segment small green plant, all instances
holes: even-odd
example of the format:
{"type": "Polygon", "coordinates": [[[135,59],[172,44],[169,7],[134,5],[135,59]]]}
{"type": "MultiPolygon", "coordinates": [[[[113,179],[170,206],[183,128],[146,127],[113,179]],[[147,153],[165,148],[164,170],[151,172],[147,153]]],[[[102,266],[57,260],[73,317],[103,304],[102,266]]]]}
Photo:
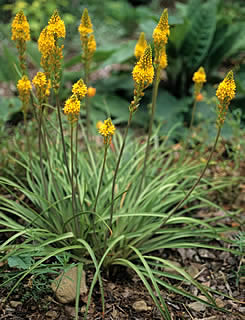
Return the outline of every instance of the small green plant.
{"type": "Polygon", "coordinates": [[[152,126],[155,114],[161,70],[167,66],[166,46],[169,34],[168,13],[165,9],[153,33],[154,50],[143,41],[139,44],[144,46],[132,71],[134,85],[133,98],[129,106],[128,123],[123,135],[116,130],[110,118],[98,124],[98,130],[103,138],[103,147],[93,142],[90,118],[92,109],[88,94],[90,66],[96,46],[93,34],[93,27],[86,8],[83,13],[79,28],[82,44],[82,58],[85,82],[81,78],[72,86],[72,95],[66,100],[63,109],[60,103],[59,94],[62,71],[63,48],[62,41],[66,33],[65,25],[56,10],[41,33],[38,42],[43,71],[36,74],[32,81],[34,90],[29,79],[25,57],[26,49],[26,41],[30,39],[29,24],[23,12],[17,13],[12,25],[12,38],[16,42],[20,61],[20,79],[17,85],[24,115],[25,132],[28,132],[27,116],[31,100],[37,128],[38,151],[34,150],[27,140],[27,150],[18,150],[17,162],[26,173],[26,181],[0,177],[2,187],[10,197],[0,196],[0,232],[12,231],[12,235],[0,245],[1,260],[21,266],[23,270],[16,277],[16,282],[9,292],[8,297],[25,277],[44,267],[45,263],[57,255],[66,254],[77,264],[78,270],[76,300],[76,319],[78,319],[79,287],[83,269],[94,269],[94,274],[88,295],[88,302],[84,316],[86,320],[95,285],[98,281],[100,287],[103,315],[105,311],[105,301],[101,272],[105,271],[109,276],[120,266],[132,269],[142,281],[164,319],[170,320],[171,316],[167,303],[161,294],[160,287],[213,307],[218,308],[209,288],[205,288],[181,268],[155,254],[159,249],[198,247],[221,250],[241,255],[239,250],[210,244],[211,240],[220,240],[231,243],[229,239],[222,238],[221,234],[230,228],[220,223],[215,228],[212,224],[217,218],[202,219],[192,217],[191,213],[205,204],[218,209],[218,206],[207,199],[207,194],[215,190],[224,188],[228,183],[221,181],[212,181],[204,176],[214,152],[228,111],[229,104],[235,95],[235,83],[232,70],[219,85],[216,94],[218,99],[217,110],[217,134],[209,156],[204,164],[197,161],[190,163],[187,158],[180,164],[175,162],[172,148],[167,144],[168,136],[159,144],[152,126]],[[146,90],[153,82],[153,91],[149,129],[146,145],[141,145],[129,131],[133,117],[137,117],[137,112],[146,90]],[[207,299],[201,299],[169,282],[169,278],[195,285],[207,299]],[[79,116],[81,104],[86,113],[86,130],[79,116]],[[163,271],[166,266],[177,271],[177,277],[163,271]],[[83,140],[82,151],[78,141],[81,132],[83,140]],[[67,117],[68,122],[63,116],[63,112],[67,117]]]}

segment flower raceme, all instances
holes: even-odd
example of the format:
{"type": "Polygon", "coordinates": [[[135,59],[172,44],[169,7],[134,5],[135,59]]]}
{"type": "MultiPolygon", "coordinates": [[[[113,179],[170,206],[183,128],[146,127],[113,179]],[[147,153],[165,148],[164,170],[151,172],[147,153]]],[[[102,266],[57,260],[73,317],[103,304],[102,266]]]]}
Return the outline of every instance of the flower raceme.
{"type": "Polygon", "coordinates": [[[108,118],[108,119],[104,121],[104,123],[99,122],[97,125],[98,131],[104,138],[104,142],[105,144],[109,144],[111,141],[113,134],[114,136],[115,130],[116,130],[114,125],[112,123],[111,118],[108,118]]]}
{"type": "Polygon", "coordinates": [[[93,34],[91,34],[90,36],[89,34],[87,45],[87,51],[88,51],[87,53],[88,59],[91,59],[93,55],[96,50],[96,43],[95,38],[93,34]]]}
{"type": "Polygon", "coordinates": [[[90,17],[89,17],[87,8],[85,8],[82,15],[81,20],[81,22],[78,28],[79,33],[80,33],[81,39],[81,41],[83,37],[93,32],[93,25],[92,25],[90,17]]]}
{"type": "Polygon", "coordinates": [[[19,97],[22,102],[22,108],[25,113],[26,110],[30,99],[31,89],[31,83],[27,76],[25,75],[18,81],[17,86],[19,94],[19,97]]]}
{"type": "Polygon", "coordinates": [[[192,80],[196,83],[205,83],[206,81],[206,75],[205,71],[203,67],[200,67],[197,72],[194,73],[192,80]]]}
{"type": "Polygon", "coordinates": [[[72,122],[77,121],[79,113],[80,113],[80,101],[84,98],[87,93],[87,88],[82,79],[80,79],[73,85],[72,90],[73,95],[69,98],[66,100],[65,105],[63,109],[65,114],[68,115],[68,120],[72,122]]]}
{"type": "Polygon", "coordinates": [[[168,63],[166,51],[166,47],[164,46],[161,51],[160,61],[159,65],[161,69],[165,69],[167,67],[168,63]]]}
{"type": "Polygon", "coordinates": [[[46,75],[42,72],[38,72],[34,78],[33,78],[32,82],[35,88],[37,93],[37,97],[40,103],[44,102],[49,95],[50,95],[51,81],[47,79],[46,75]]]}
{"type": "Polygon", "coordinates": [[[146,87],[153,82],[154,74],[154,69],[152,63],[152,51],[150,46],[148,46],[144,51],[144,52],[135,66],[132,73],[133,75],[133,79],[137,85],[139,85],[145,88],[146,87]]]}
{"type": "Polygon", "coordinates": [[[139,59],[144,52],[144,50],[145,50],[147,46],[147,42],[145,38],[144,32],[141,32],[141,33],[138,40],[137,44],[136,44],[134,52],[136,59],[139,59]]]}
{"type": "Polygon", "coordinates": [[[169,35],[170,35],[170,31],[168,21],[168,10],[166,9],[165,8],[161,16],[158,24],[154,30],[153,32],[153,36],[155,47],[160,48],[167,44],[169,35]]]}
{"type": "Polygon", "coordinates": [[[231,101],[235,96],[236,85],[234,80],[233,71],[230,71],[226,76],[224,80],[220,83],[216,91],[216,95],[219,101],[218,108],[218,113],[217,126],[220,127],[224,124],[225,119],[228,108],[231,101]]]}
{"type": "Polygon", "coordinates": [[[73,86],[72,89],[72,93],[77,96],[78,99],[81,100],[84,98],[87,93],[87,88],[82,79],[78,80],[73,86]]]}
{"type": "Polygon", "coordinates": [[[233,73],[234,72],[230,71],[225,78],[219,85],[216,92],[216,96],[218,97],[220,104],[225,105],[229,104],[230,102],[235,96],[236,85],[234,80],[233,73]]]}
{"type": "Polygon", "coordinates": [[[53,14],[48,23],[47,30],[48,28],[48,33],[49,33],[55,37],[57,39],[61,38],[65,38],[66,34],[66,31],[64,22],[60,17],[57,10],[55,10],[53,14]]]}
{"type": "Polygon", "coordinates": [[[28,21],[23,12],[24,11],[19,11],[21,12],[17,13],[12,23],[12,40],[22,40],[26,41],[30,40],[30,29],[28,21]]]}
{"type": "Polygon", "coordinates": [[[17,86],[19,93],[20,97],[29,96],[30,96],[31,87],[31,83],[27,76],[25,74],[18,82],[17,86]]]}
{"type": "Polygon", "coordinates": [[[43,57],[43,58],[47,58],[53,50],[55,46],[55,40],[53,34],[49,32],[48,27],[45,27],[41,32],[38,41],[38,48],[41,53],[43,57]]]}
{"type": "Polygon", "coordinates": [[[78,98],[74,93],[71,97],[66,100],[65,104],[64,109],[63,108],[65,114],[69,116],[77,116],[79,114],[80,110],[80,102],[78,98]]]}
{"type": "Polygon", "coordinates": [[[196,101],[198,101],[200,92],[203,86],[203,85],[206,81],[206,75],[205,71],[203,67],[200,67],[194,74],[192,79],[194,83],[194,96],[196,101]]]}

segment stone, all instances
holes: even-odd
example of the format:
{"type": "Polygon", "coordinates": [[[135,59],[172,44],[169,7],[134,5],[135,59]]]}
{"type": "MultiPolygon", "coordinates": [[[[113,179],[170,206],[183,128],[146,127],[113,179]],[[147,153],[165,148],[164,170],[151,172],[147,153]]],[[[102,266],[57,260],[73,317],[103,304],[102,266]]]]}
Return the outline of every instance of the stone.
{"type": "MultiPolygon", "coordinates": [[[[205,311],[205,310],[207,307],[206,305],[198,301],[188,304],[188,308],[189,307],[194,310],[198,312],[205,311]]],[[[206,296],[204,296],[200,295],[200,296],[197,297],[201,299],[205,301],[207,301],[208,300],[206,296]]]]}
{"type": "Polygon", "coordinates": [[[148,311],[150,308],[151,310],[151,308],[147,306],[146,302],[144,300],[141,300],[137,301],[133,303],[133,307],[136,312],[148,311]]]}
{"type": "Polygon", "coordinates": [[[14,308],[16,308],[20,305],[22,305],[22,302],[18,301],[10,301],[10,306],[14,308]]]}
{"type": "MultiPolygon", "coordinates": [[[[51,287],[52,289],[55,293],[58,300],[59,301],[64,304],[69,303],[75,300],[76,294],[77,272],[77,267],[74,267],[61,274],[52,282],[51,287]]],[[[86,275],[84,271],[83,270],[80,285],[80,294],[81,296],[85,295],[88,291],[86,284],[86,278],[85,280],[86,275]]]]}
{"type": "Polygon", "coordinates": [[[50,310],[50,312],[49,310],[46,314],[46,319],[53,319],[51,320],[57,319],[58,315],[59,314],[55,311],[50,310]]]}

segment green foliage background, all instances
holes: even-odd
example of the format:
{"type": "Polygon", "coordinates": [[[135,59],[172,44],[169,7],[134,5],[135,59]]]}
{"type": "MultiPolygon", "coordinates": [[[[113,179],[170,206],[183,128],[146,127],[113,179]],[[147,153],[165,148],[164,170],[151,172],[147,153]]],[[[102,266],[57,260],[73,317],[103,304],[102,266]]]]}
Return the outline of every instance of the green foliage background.
{"type": "MultiPolygon", "coordinates": [[[[152,41],[152,33],[159,19],[159,13],[164,7],[165,2],[160,0],[146,1],[110,0],[104,1],[94,0],[87,2],[81,2],[76,0],[48,1],[27,0],[7,1],[2,1],[0,16],[2,20],[0,31],[1,44],[0,49],[0,81],[9,82],[14,81],[14,87],[19,78],[14,65],[19,66],[14,45],[10,39],[11,30],[10,26],[12,18],[19,10],[23,9],[30,23],[33,42],[28,43],[28,59],[34,70],[39,68],[40,58],[36,43],[41,30],[47,23],[53,11],[57,7],[65,22],[67,31],[67,36],[64,43],[65,51],[62,98],[66,99],[72,83],[79,79],[82,75],[80,38],[77,30],[83,9],[87,6],[94,26],[97,48],[93,69],[96,75],[92,84],[98,90],[94,103],[93,121],[98,121],[110,114],[114,119],[116,123],[125,123],[127,116],[127,106],[132,96],[132,83],[131,71],[135,62],[133,52],[139,33],[144,30],[148,41],[152,41]],[[119,65],[113,69],[112,65],[119,65]]],[[[227,69],[233,68],[237,86],[237,93],[236,99],[232,104],[231,109],[242,108],[241,118],[243,118],[245,101],[245,73],[244,56],[245,44],[243,37],[245,30],[245,10],[242,1],[234,1],[207,0],[190,0],[182,2],[176,1],[171,3],[169,10],[169,20],[171,27],[171,34],[167,49],[169,63],[163,80],[160,85],[160,96],[158,100],[158,120],[164,124],[161,134],[165,135],[168,130],[177,120],[184,125],[179,133],[181,137],[186,125],[190,119],[191,98],[193,89],[192,76],[199,66],[203,65],[207,73],[208,83],[214,87],[222,80],[227,69]]],[[[148,109],[147,105],[151,98],[152,93],[148,92],[148,96],[134,120],[134,125],[147,128],[148,109]]],[[[13,98],[4,97],[4,112],[0,113],[0,118],[5,121],[18,109],[18,101],[13,107],[13,98]]],[[[205,118],[209,114],[211,106],[206,103],[205,108],[200,109],[205,118]]],[[[207,86],[204,91],[208,100],[210,90],[207,86]]]]}

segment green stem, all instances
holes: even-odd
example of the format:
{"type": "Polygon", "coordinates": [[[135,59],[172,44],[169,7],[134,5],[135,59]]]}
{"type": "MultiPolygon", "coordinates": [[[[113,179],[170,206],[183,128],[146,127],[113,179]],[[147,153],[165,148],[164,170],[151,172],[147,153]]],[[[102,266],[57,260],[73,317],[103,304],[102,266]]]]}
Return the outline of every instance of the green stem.
{"type": "MultiPolygon", "coordinates": [[[[87,130],[87,135],[89,141],[90,139],[90,111],[89,98],[86,94],[85,99],[86,118],[87,130]]],[[[85,63],[85,83],[88,89],[89,83],[89,62],[86,58],[85,63]]]]}
{"type": "Polygon", "coordinates": [[[128,122],[123,138],[123,141],[118,158],[113,179],[112,190],[112,195],[111,206],[110,215],[109,226],[111,230],[112,228],[112,223],[114,207],[115,190],[116,180],[120,163],[124,149],[128,132],[128,130],[130,126],[133,114],[133,111],[130,111],[128,122]]]}
{"type": "Polygon", "coordinates": [[[193,105],[192,111],[192,115],[190,124],[189,128],[190,132],[190,134],[193,128],[194,118],[196,110],[197,102],[197,101],[195,98],[193,105]]]}
{"type": "Polygon", "coordinates": [[[32,154],[30,146],[30,137],[28,132],[27,119],[27,111],[25,110],[23,110],[24,124],[24,133],[27,138],[27,149],[29,160],[29,165],[31,177],[33,184],[34,182],[34,180],[32,168],[32,154]]]}
{"type": "Polygon", "coordinates": [[[190,123],[188,135],[184,143],[183,150],[183,152],[179,159],[179,163],[183,163],[182,162],[185,156],[187,149],[188,143],[190,139],[192,133],[194,120],[195,113],[196,109],[197,101],[195,98],[193,105],[192,112],[191,122],[190,123]]]}
{"type": "Polygon", "coordinates": [[[44,107],[40,106],[39,116],[38,133],[38,142],[40,166],[42,178],[46,200],[48,200],[47,186],[47,182],[45,177],[43,163],[42,146],[42,120],[43,108],[44,107]]]}
{"type": "Polygon", "coordinates": [[[71,129],[70,134],[70,143],[71,161],[71,180],[72,198],[72,212],[74,220],[73,222],[75,226],[76,234],[77,237],[78,235],[78,228],[77,219],[75,215],[75,198],[74,181],[74,162],[73,145],[73,125],[71,122],[70,129],[71,129]]]}
{"type": "Polygon", "coordinates": [[[189,197],[197,186],[203,177],[210,162],[214,152],[216,148],[217,143],[220,135],[221,129],[221,128],[219,125],[215,141],[205,166],[201,174],[198,179],[186,195],[173,209],[169,214],[162,222],[160,227],[162,227],[170,218],[182,205],[189,197]]]}
{"type": "Polygon", "coordinates": [[[151,116],[149,124],[149,128],[146,147],[144,160],[143,169],[140,182],[139,184],[139,188],[138,195],[140,194],[143,184],[145,176],[146,169],[147,165],[147,161],[149,156],[150,148],[150,142],[152,134],[152,131],[155,113],[156,107],[157,96],[158,92],[158,88],[160,80],[160,69],[158,66],[156,69],[156,76],[154,80],[152,97],[152,101],[151,116]]]}
{"type": "Polygon", "coordinates": [[[76,125],[76,129],[75,146],[75,169],[76,181],[76,185],[75,189],[78,194],[78,199],[80,204],[81,210],[82,212],[82,207],[83,207],[81,202],[80,195],[80,191],[78,185],[78,121],[77,119],[76,125]]]}
{"type": "Polygon", "coordinates": [[[56,94],[56,106],[58,118],[59,125],[60,129],[62,145],[63,146],[64,158],[67,171],[67,175],[70,182],[72,183],[69,167],[68,162],[66,149],[64,137],[63,127],[62,125],[61,114],[59,102],[58,94],[56,94]]]}
{"type": "Polygon", "coordinates": [[[102,183],[103,177],[105,166],[107,154],[108,148],[109,145],[106,142],[105,147],[104,156],[102,168],[100,176],[99,184],[97,192],[94,206],[93,211],[96,212],[96,208],[98,199],[99,196],[102,183]]]}
{"type": "Polygon", "coordinates": [[[50,173],[51,171],[51,176],[52,180],[51,183],[54,184],[54,187],[58,197],[58,199],[62,200],[60,199],[62,198],[58,187],[57,182],[55,178],[54,173],[52,169],[52,167],[49,155],[48,146],[47,137],[46,132],[47,134],[47,128],[44,121],[42,125],[43,125],[43,141],[46,155],[49,167],[50,173]]]}

